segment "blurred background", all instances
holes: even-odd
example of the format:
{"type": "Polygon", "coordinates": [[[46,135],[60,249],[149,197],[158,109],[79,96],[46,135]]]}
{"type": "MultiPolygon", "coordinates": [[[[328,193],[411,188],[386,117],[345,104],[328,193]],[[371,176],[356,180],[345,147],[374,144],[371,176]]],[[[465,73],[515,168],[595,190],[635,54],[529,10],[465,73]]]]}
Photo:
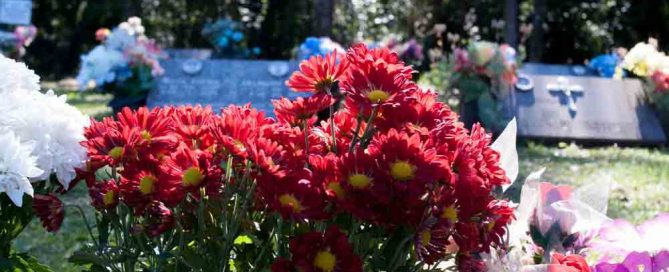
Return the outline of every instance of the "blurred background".
{"type": "MultiPolygon", "coordinates": [[[[101,27],[112,28],[130,16],[140,16],[148,32],[165,48],[206,48],[210,46],[200,31],[207,24],[223,18],[238,22],[249,46],[261,48],[260,59],[287,59],[291,57],[291,51],[309,36],[327,36],[345,46],[360,41],[379,41],[391,36],[400,41],[414,39],[421,45],[423,58],[413,65],[421,71],[426,71],[438,50],[448,53],[454,46],[465,44],[472,40],[486,40],[494,42],[505,42],[516,46],[526,61],[550,63],[581,63],[585,60],[619,46],[629,48],[637,42],[646,40],[650,37],[666,37],[669,31],[669,1],[655,0],[634,1],[630,0],[480,0],[464,1],[442,0],[174,0],[168,1],[150,0],[34,0],[33,23],[40,33],[28,48],[24,60],[45,79],[56,80],[75,74],[79,64],[80,55],[97,45],[94,32],[101,27]]],[[[667,42],[659,38],[659,49],[667,49],[667,42]]]]}

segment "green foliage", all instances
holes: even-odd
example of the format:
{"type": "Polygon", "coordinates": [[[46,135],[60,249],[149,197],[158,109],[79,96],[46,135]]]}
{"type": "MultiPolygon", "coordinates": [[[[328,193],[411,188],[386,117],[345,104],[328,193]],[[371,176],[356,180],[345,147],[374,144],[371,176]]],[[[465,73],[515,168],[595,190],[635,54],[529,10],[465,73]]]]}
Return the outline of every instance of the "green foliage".
{"type": "Polygon", "coordinates": [[[0,257],[0,271],[13,272],[53,272],[50,268],[42,264],[40,264],[36,258],[25,253],[17,253],[13,252],[7,257],[0,257]]]}

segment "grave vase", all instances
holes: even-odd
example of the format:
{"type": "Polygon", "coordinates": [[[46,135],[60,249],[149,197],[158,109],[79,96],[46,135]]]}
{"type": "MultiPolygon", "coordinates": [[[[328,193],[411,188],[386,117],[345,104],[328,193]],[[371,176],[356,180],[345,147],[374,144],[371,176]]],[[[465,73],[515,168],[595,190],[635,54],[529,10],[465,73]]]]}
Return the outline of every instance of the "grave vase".
{"type": "Polygon", "coordinates": [[[486,83],[487,87],[485,91],[481,91],[481,86],[474,84],[464,84],[459,87],[461,93],[460,100],[460,117],[466,128],[471,128],[474,124],[479,123],[490,132],[498,133],[502,131],[508,122],[512,117],[511,111],[512,107],[511,103],[509,87],[503,84],[495,83],[487,79],[481,82],[486,83]],[[463,95],[467,93],[476,93],[479,95],[473,96],[463,95]],[[468,90],[468,86],[477,89],[468,90]]]}
{"type": "Polygon", "coordinates": [[[146,66],[140,66],[131,69],[131,75],[127,79],[115,82],[110,84],[106,84],[103,88],[106,92],[113,94],[113,99],[108,103],[114,113],[118,113],[125,107],[135,110],[146,105],[148,93],[154,86],[153,76],[151,74],[151,68],[146,66]]]}

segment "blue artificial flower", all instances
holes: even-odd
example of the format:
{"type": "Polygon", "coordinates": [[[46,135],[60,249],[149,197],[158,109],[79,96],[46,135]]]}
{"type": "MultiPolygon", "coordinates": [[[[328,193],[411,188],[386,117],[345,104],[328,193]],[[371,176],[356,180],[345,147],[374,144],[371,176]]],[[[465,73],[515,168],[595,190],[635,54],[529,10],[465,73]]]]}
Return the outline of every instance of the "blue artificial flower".
{"type": "Polygon", "coordinates": [[[232,40],[236,42],[237,42],[241,41],[244,37],[244,34],[240,32],[236,31],[232,34],[232,40]]]}
{"type": "Polygon", "coordinates": [[[258,47],[253,47],[252,51],[254,55],[260,55],[261,53],[261,49],[258,47]]]}
{"type": "Polygon", "coordinates": [[[622,60],[615,54],[611,53],[612,54],[606,54],[600,55],[592,59],[588,64],[588,68],[592,69],[598,72],[601,77],[605,77],[612,78],[614,75],[616,68],[622,60]]]}
{"type": "Polygon", "coordinates": [[[224,36],[225,37],[220,37],[217,42],[217,45],[222,48],[226,48],[229,44],[229,42],[228,38],[224,36]]]}
{"type": "Polygon", "coordinates": [[[300,45],[299,54],[301,59],[307,59],[312,56],[320,54],[321,43],[321,39],[314,37],[307,37],[305,41],[305,42],[300,45]]]}
{"type": "Polygon", "coordinates": [[[229,28],[224,31],[224,36],[231,37],[233,34],[233,30],[229,28]]]}

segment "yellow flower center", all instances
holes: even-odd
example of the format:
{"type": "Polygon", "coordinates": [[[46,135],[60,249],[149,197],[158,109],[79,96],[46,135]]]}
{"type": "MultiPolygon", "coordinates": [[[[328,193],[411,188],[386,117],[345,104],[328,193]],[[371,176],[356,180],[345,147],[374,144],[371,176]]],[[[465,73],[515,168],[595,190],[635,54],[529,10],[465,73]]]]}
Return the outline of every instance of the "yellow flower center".
{"type": "Polygon", "coordinates": [[[121,158],[123,154],[123,148],[121,147],[113,147],[108,153],[108,155],[112,157],[112,159],[117,160],[121,158]]]}
{"type": "Polygon", "coordinates": [[[336,256],[330,252],[328,251],[319,251],[316,256],[314,260],[314,266],[318,268],[324,272],[330,272],[334,271],[336,264],[336,256]]]}
{"type": "Polygon", "coordinates": [[[639,272],[644,272],[645,270],[645,265],[643,264],[639,264],[637,267],[639,272]]]}
{"type": "Polygon", "coordinates": [[[115,192],[113,191],[107,191],[103,196],[103,203],[105,206],[109,206],[115,203],[115,192]]]}
{"type": "Polygon", "coordinates": [[[373,90],[368,93],[367,96],[370,101],[374,103],[378,103],[386,101],[389,97],[390,96],[387,92],[377,89],[375,90],[373,90]]]}
{"type": "Polygon", "coordinates": [[[454,206],[450,206],[446,208],[445,208],[441,216],[443,219],[447,219],[452,222],[455,222],[457,219],[457,211],[454,206]]]}
{"type": "Polygon", "coordinates": [[[302,208],[300,202],[292,195],[288,194],[284,194],[279,197],[279,202],[284,206],[291,207],[295,213],[300,212],[302,208]]]}
{"type": "Polygon", "coordinates": [[[430,244],[431,240],[431,233],[429,230],[425,230],[420,233],[421,242],[422,246],[426,247],[427,246],[430,244]]]}
{"type": "Polygon", "coordinates": [[[334,83],[334,79],[333,78],[328,76],[328,77],[316,82],[315,87],[316,90],[320,92],[327,92],[331,88],[333,83],[334,83]]]}
{"type": "Polygon", "coordinates": [[[363,174],[354,174],[349,177],[348,181],[351,186],[357,189],[363,189],[368,187],[371,183],[371,178],[363,174]]]}
{"type": "Polygon", "coordinates": [[[145,140],[150,142],[152,140],[152,136],[150,132],[146,130],[142,130],[144,131],[141,131],[140,136],[145,140]]]}
{"type": "Polygon", "coordinates": [[[327,186],[327,188],[335,193],[335,194],[338,198],[342,198],[345,196],[345,192],[343,188],[340,183],[336,182],[330,182],[327,186]]]}
{"type": "Polygon", "coordinates": [[[200,184],[203,179],[203,175],[198,167],[190,167],[183,173],[182,182],[185,187],[194,186],[196,186],[200,184]]]}
{"type": "Polygon", "coordinates": [[[405,161],[397,161],[391,165],[390,173],[393,178],[399,181],[405,181],[410,180],[414,178],[414,167],[409,163],[405,161]]]}
{"type": "Polygon", "coordinates": [[[155,188],[154,187],[155,181],[156,183],[156,179],[153,175],[148,175],[141,178],[140,181],[139,185],[139,189],[142,194],[147,195],[153,193],[155,188]]]}

